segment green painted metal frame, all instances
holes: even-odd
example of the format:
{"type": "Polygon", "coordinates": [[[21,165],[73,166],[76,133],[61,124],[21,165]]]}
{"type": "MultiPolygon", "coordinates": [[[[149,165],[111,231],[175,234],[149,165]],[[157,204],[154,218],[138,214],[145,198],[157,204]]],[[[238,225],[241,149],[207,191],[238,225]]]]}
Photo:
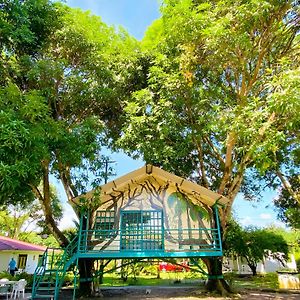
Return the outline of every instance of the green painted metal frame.
{"type": "MultiPolygon", "coordinates": [[[[176,251],[167,251],[164,249],[165,233],[164,223],[162,220],[162,241],[163,245],[162,249],[158,250],[146,250],[148,251],[136,250],[130,249],[130,251],[126,251],[126,249],[121,249],[121,244],[119,250],[110,251],[105,249],[101,250],[92,250],[88,249],[88,242],[87,242],[89,234],[95,234],[95,230],[83,230],[81,225],[79,233],[78,258],[101,258],[106,259],[111,258],[111,259],[134,258],[171,258],[206,257],[210,257],[223,256],[220,226],[218,214],[218,209],[216,204],[213,207],[216,218],[216,228],[208,228],[186,229],[181,230],[193,230],[197,231],[201,230],[204,232],[210,232],[212,236],[213,241],[211,247],[196,250],[176,251]]],[[[123,237],[121,229],[113,229],[113,231],[118,231],[120,234],[120,242],[123,237]]],[[[141,210],[134,210],[133,212],[141,212],[141,210]]],[[[164,219],[163,211],[159,211],[162,213],[162,218],[164,219]]],[[[168,229],[170,231],[177,229],[168,229]]],[[[88,217],[87,215],[87,222],[89,222],[88,217]]],[[[122,217],[122,210],[121,212],[121,219],[122,217]]]]}
{"type": "MultiPolygon", "coordinates": [[[[77,243],[71,242],[65,250],[58,265],[56,271],[51,268],[56,274],[56,280],[54,296],[55,300],[59,299],[59,291],[62,285],[63,277],[70,266],[76,261],[76,265],[78,270],[78,260],[81,258],[110,259],[135,258],[158,258],[162,259],[167,258],[190,258],[213,257],[218,257],[223,256],[221,237],[220,224],[217,204],[213,206],[215,216],[216,228],[199,228],[194,230],[201,230],[211,232],[211,234],[213,239],[212,248],[203,250],[175,251],[168,251],[163,248],[158,250],[136,251],[130,250],[130,251],[118,249],[120,251],[96,251],[88,251],[88,236],[89,232],[93,232],[96,230],[83,230],[83,218],[86,218],[86,224],[89,224],[89,212],[81,214],[79,231],[77,243]]],[[[42,263],[48,259],[48,253],[46,250],[39,264],[34,275],[33,294],[31,299],[34,299],[39,283],[45,274],[46,269],[44,264],[42,263]],[[44,267],[44,272],[41,277],[38,274],[38,267],[42,267],[44,267]]],[[[162,237],[161,235],[163,246],[165,241],[165,233],[164,222],[162,221],[162,237]]],[[[73,295],[73,299],[75,299],[76,291],[77,276],[75,275],[75,279],[73,295]]],[[[162,212],[162,220],[164,219],[163,210],[162,212]]],[[[121,237],[122,232],[118,229],[121,237]]]]}
{"type": "Polygon", "coordinates": [[[218,233],[218,238],[220,251],[223,252],[222,249],[222,240],[220,226],[219,216],[218,209],[218,204],[216,203],[213,207],[213,208],[215,211],[216,225],[218,233]]]}
{"type": "Polygon", "coordinates": [[[179,258],[200,257],[198,258],[205,257],[213,257],[222,256],[222,251],[214,250],[216,251],[200,251],[194,252],[180,251],[176,252],[156,251],[158,252],[153,251],[149,251],[145,252],[141,251],[132,252],[134,251],[106,252],[83,252],[78,254],[78,258],[92,258],[111,259],[142,258],[179,258]]]}
{"type": "MultiPolygon", "coordinates": [[[[73,256],[74,262],[76,259],[76,264],[75,266],[76,268],[74,274],[74,286],[72,299],[74,300],[76,298],[77,284],[77,275],[79,274],[75,274],[76,271],[77,273],[78,268],[78,264],[80,249],[80,245],[82,240],[83,224],[83,219],[86,218],[87,225],[88,223],[89,225],[89,220],[90,214],[88,210],[86,213],[86,214],[82,211],[81,210],[80,221],[78,236],[78,240],[76,246],[77,246],[77,250],[75,254],[73,256]]],[[[57,296],[60,288],[60,286],[59,285],[57,293],[57,296]]],[[[54,299],[56,300],[56,298],[54,299]]]]}
{"type": "Polygon", "coordinates": [[[135,242],[140,241],[139,245],[141,249],[129,249],[132,251],[144,251],[144,242],[143,244],[145,234],[150,234],[150,239],[144,240],[155,246],[155,244],[160,245],[159,249],[151,249],[153,248],[148,249],[147,253],[153,251],[163,251],[164,249],[163,237],[164,233],[164,223],[163,210],[120,210],[120,252],[126,252],[126,245],[123,244],[125,240],[126,244],[126,237],[131,237],[130,242],[135,242]],[[136,221],[136,224],[140,224],[140,228],[133,228],[133,230],[138,233],[132,234],[133,233],[128,233],[128,229],[124,229],[121,227],[127,223],[124,221],[126,215],[129,217],[131,214],[134,218],[134,215],[139,215],[140,220],[134,219],[136,221]],[[149,217],[149,220],[152,221],[159,220],[159,224],[150,224],[145,225],[147,217],[149,217]],[[158,240],[157,236],[161,237],[158,240]]]}

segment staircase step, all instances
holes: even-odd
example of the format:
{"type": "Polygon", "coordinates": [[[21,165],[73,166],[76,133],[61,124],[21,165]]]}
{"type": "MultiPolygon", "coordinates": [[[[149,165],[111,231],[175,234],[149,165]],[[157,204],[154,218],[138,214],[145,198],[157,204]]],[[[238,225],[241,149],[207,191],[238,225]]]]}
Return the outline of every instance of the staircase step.
{"type": "Polygon", "coordinates": [[[50,282],[52,283],[46,282],[42,282],[44,283],[40,283],[39,286],[40,287],[54,287],[55,286],[55,282],[50,282]]]}
{"type": "Polygon", "coordinates": [[[54,295],[52,294],[36,294],[32,299],[32,300],[47,299],[53,300],[54,299],[54,295]]]}
{"type": "Polygon", "coordinates": [[[55,290],[55,286],[49,286],[51,287],[47,286],[40,286],[36,289],[39,291],[54,291],[55,290]]]}

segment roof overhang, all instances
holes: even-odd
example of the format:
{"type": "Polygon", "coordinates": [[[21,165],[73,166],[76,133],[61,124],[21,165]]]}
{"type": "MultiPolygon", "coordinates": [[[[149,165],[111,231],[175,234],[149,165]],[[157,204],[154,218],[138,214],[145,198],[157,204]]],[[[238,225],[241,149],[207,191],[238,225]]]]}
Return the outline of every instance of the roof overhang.
{"type": "Polygon", "coordinates": [[[216,203],[220,204],[225,205],[229,202],[229,199],[221,195],[195,183],[165,171],[160,168],[148,164],[140,168],[105,184],[99,187],[99,189],[95,189],[85,194],[80,195],[72,200],[71,204],[75,204],[79,205],[80,201],[79,200],[83,198],[87,200],[92,200],[95,193],[100,192],[101,201],[105,201],[109,198],[111,194],[117,191],[124,190],[130,185],[143,181],[149,177],[153,177],[158,179],[164,182],[169,182],[179,187],[188,193],[196,195],[200,198],[202,202],[210,206],[214,205],[216,203]]]}
{"type": "Polygon", "coordinates": [[[0,251],[12,251],[35,252],[44,252],[46,249],[46,247],[33,244],[22,241],[17,240],[9,238],[4,236],[0,236],[0,251]]]}

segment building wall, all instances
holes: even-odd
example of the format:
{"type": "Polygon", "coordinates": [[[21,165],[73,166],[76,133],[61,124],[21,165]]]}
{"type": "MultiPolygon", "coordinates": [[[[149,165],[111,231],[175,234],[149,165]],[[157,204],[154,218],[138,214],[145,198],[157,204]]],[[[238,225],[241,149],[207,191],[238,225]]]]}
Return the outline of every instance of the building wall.
{"type": "MultiPolygon", "coordinates": [[[[39,256],[43,254],[43,251],[0,251],[0,272],[8,270],[8,265],[11,258],[14,258],[18,264],[19,259],[19,255],[27,255],[26,267],[23,271],[30,274],[33,274],[37,265],[39,256]]],[[[19,270],[20,273],[23,270],[19,270]]]]}
{"type": "MultiPolygon", "coordinates": [[[[289,262],[286,262],[285,266],[282,265],[279,261],[272,258],[271,257],[267,258],[263,261],[258,263],[257,266],[257,272],[260,273],[265,273],[274,272],[287,268],[297,271],[297,267],[294,256],[295,255],[291,254],[291,258],[289,262]]],[[[231,272],[231,271],[235,272],[239,274],[252,274],[251,270],[247,264],[242,258],[238,257],[239,258],[232,259],[228,258],[224,258],[223,269],[226,272],[231,272]]]]}

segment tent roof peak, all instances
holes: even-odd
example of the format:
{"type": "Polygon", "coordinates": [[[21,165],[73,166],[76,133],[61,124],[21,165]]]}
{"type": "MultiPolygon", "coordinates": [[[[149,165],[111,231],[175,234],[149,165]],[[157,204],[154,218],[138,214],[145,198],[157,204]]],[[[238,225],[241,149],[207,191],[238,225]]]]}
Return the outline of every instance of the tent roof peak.
{"type": "Polygon", "coordinates": [[[169,182],[180,187],[183,190],[196,195],[201,198],[202,202],[210,206],[214,205],[216,202],[220,204],[226,205],[229,201],[225,196],[221,195],[191,181],[178,176],[150,164],[147,164],[142,167],[138,169],[126,174],[107,183],[102,185],[95,189],[85,194],[79,196],[73,199],[72,203],[78,203],[77,201],[81,198],[92,199],[92,198],[96,191],[101,191],[102,196],[107,195],[118,190],[122,190],[127,189],[128,185],[143,181],[150,177],[158,179],[165,182],[169,182]]]}

